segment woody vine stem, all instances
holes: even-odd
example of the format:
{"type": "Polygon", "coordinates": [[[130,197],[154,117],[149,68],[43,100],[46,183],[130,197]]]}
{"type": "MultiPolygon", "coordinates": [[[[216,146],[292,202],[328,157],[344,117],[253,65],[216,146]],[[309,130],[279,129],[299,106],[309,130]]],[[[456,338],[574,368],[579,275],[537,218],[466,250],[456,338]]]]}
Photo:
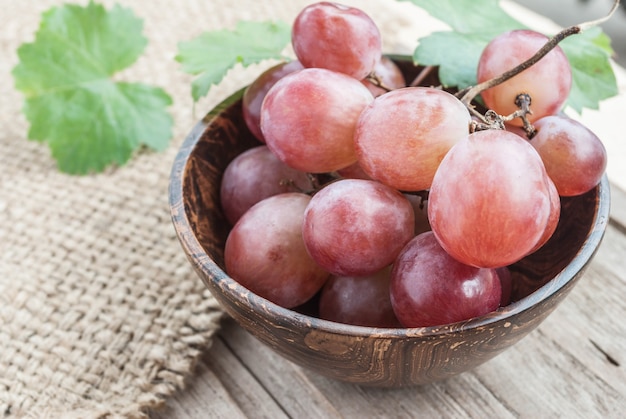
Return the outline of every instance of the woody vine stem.
{"type": "Polygon", "coordinates": [[[515,103],[519,110],[508,116],[501,116],[492,111],[487,111],[485,115],[481,114],[474,109],[472,102],[481,92],[504,82],[508,80],[530,67],[536,63],[559,44],[563,40],[572,35],[577,34],[603,23],[611,18],[619,6],[621,0],[614,0],[613,6],[607,15],[601,18],[565,28],[547,41],[545,45],[530,58],[517,66],[505,72],[498,76],[478,84],[459,91],[456,95],[461,101],[481,122],[475,128],[479,129],[494,128],[503,128],[505,120],[506,122],[518,117],[522,119],[524,124],[524,129],[530,139],[534,134],[534,129],[525,116],[531,113],[530,107],[532,99],[528,94],[522,93],[517,97],[515,103]]]}

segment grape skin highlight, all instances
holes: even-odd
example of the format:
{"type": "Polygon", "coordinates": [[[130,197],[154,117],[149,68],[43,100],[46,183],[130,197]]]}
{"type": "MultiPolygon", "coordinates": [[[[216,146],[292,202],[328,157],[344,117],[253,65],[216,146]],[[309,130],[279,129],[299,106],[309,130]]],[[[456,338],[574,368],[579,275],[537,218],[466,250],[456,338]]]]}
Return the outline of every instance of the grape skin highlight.
{"type": "Polygon", "coordinates": [[[437,326],[465,320],[488,313],[498,308],[501,300],[501,282],[496,270],[472,267],[455,260],[441,247],[432,232],[425,232],[412,239],[401,252],[393,266],[391,277],[390,293],[392,305],[398,319],[405,327],[420,327],[437,326]]]}
{"type": "Polygon", "coordinates": [[[443,160],[434,178],[428,201],[428,211],[431,227],[442,247],[456,259],[466,264],[478,267],[495,268],[512,264],[528,254],[542,238],[547,227],[551,212],[551,197],[544,167],[540,157],[530,144],[517,135],[503,130],[485,130],[470,134],[451,149],[443,160]]]}
{"type": "Polygon", "coordinates": [[[372,19],[365,13],[359,9],[329,2],[319,2],[306,7],[297,15],[292,28],[292,44],[295,54],[305,67],[311,67],[324,68],[343,73],[360,80],[364,78],[373,71],[376,64],[382,56],[382,41],[380,31],[372,19]]]}
{"type": "Polygon", "coordinates": [[[453,145],[468,134],[471,118],[468,110],[456,97],[444,91],[432,88],[418,87],[408,87],[395,90],[378,97],[364,109],[358,121],[354,139],[359,164],[370,177],[402,191],[418,191],[430,188],[433,177],[438,166],[444,156],[453,145]]]}
{"type": "Polygon", "coordinates": [[[293,308],[307,301],[320,290],[330,275],[314,262],[306,251],[302,238],[302,225],[304,212],[311,198],[307,194],[297,193],[284,193],[267,198],[250,208],[240,219],[228,235],[224,252],[224,257],[227,273],[240,284],[256,294],[286,308],[293,308]]]}
{"type": "Polygon", "coordinates": [[[267,94],[261,108],[261,127],[267,145],[278,158],[293,168],[310,173],[322,173],[335,171],[353,164],[357,161],[353,140],[356,123],[363,109],[374,100],[373,96],[360,81],[341,73],[319,68],[307,68],[287,75],[277,82],[267,94]]]}
{"type": "Polygon", "coordinates": [[[411,204],[401,193],[376,181],[357,179],[343,179],[329,184],[314,195],[305,212],[303,228],[303,236],[306,247],[313,259],[327,271],[340,276],[357,276],[370,275],[392,263],[402,248],[414,236],[414,213],[411,204]]]}

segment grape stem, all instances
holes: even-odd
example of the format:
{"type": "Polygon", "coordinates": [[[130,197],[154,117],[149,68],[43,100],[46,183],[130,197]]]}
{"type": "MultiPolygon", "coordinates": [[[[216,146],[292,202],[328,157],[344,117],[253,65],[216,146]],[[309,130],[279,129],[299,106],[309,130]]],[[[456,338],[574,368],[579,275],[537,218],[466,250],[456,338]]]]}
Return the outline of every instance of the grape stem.
{"type": "Polygon", "coordinates": [[[559,44],[563,40],[572,35],[580,33],[590,28],[598,25],[610,19],[617,9],[621,0],[614,0],[612,8],[605,17],[575,25],[564,29],[548,40],[545,45],[530,58],[517,66],[493,78],[478,84],[459,91],[456,95],[467,107],[471,109],[471,102],[483,91],[506,81],[530,67],[536,63],[559,44]]]}
{"type": "Polygon", "coordinates": [[[470,124],[470,132],[492,129],[499,129],[504,130],[505,128],[504,122],[507,117],[503,117],[499,115],[493,110],[487,110],[484,115],[477,111],[472,106],[468,108],[472,113],[472,114],[478,118],[478,121],[472,120],[470,124]]]}
{"type": "Polygon", "coordinates": [[[508,116],[503,118],[504,121],[509,121],[519,117],[523,122],[523,128],[525,132],[528,139],[532,139],[536,132],[535,128],[533,126],[527,118],[527,115],[532,114],[530,107],[532,101],[530,95],[526,93],[520,93],[516,98],[515,103],[518,108],[518,110],[508,116]]]}
{"type": "Polygon", "coordinates": [[[311,187],[309,190],[304,189],[298,186],[294,180],[289,178],[281,179],[279,183],[280,186],[289,188],[296,192],[303,193],[312,196],[323,187],[322,186],[319,179],[316,175],[311,173],[306,173],[309,180],[311,187]]]}
{"type": "Polygon", "coordinates": [[[410,84],[409,86],[413,87],[421,85],[421,84],[424,80],[435,68],[435,66],[425,66],[410,84]]]}
{"type": "MultiPolygon", "coordinates": [[[[425,78],[437,67],[434,66],[425,66],[416,77],[410,84],[409,86],[414,87],[420,85],[425,78]]],[[[389,92],[393,89],[385,85],[379,75],[373,72],[367,76],[367,80],[371,82],[372,84],[389,92]]]]}
{"type": "Polygon", "coordinates": [[[387,92],[391,92],[389,91],[394,90],[385,84],[382,80],[380,76],[374,72],[372,72],[366,77],[368,81],[372,83],[373,85],[382,89],[386,91],[387,92]]]}

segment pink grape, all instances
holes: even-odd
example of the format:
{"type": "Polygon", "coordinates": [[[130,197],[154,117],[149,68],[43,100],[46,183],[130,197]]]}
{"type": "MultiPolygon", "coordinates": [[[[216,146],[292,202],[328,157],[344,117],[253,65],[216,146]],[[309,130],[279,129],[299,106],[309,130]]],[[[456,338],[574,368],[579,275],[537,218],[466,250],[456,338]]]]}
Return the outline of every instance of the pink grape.
{"type": "MultiPolygon", "coordinates": [[[[406,87],[406,81],[402,72],[398,66],[389,58],[383,55],[381,59],[374,68],[374,72],[382,83],[384,87],[394,90],[399,88],[406,87]]],[[[361,81],[370,91],[375,97],[377,97],[387,92],[387,90],[374,84],[366,78],[361,81]]]]}
{"type": "Polygon", "coordinates": [[[305,212],[303,227],[303,236],[306,247],[313,259],[326,270],[336,275],[345,276],[359,276],[370,275],[392,263],[404,245],[413,237],[414,225],[414,214],[410,203],[401,193],[376,181],[357,179],[342,179],[329,184],[314,195],[305,212]]]}
{"type": "Polygon", "coordinates": [[[294,21],[292,29],[292,44],[295,54],[305,67],[311,67],[324,68],[343,73],[360,80],[364,78],[373,71],[382,54],[382,45],[381,34],[374,21],[365,13],[359,9],[329,2],[319,2],[303,8],[294,21]]]}
{"type": "Polygon", "coordinates": [[[436,170],[443,157],[454,144],[468,134],[471,118],[468,110],[456,97],[439,89],[420,87],[408,87],[395,90],[378,97],[364,109],[358,121],[354,138],[359,164],[370,177],[402,191],[421,191],[429,188],[436,170]]]}
{"type": "Polygon", "coordinates": [[[604,173],[607,163],[607,155],[605,147],[599,138],[589,129],[579,122],[565,116],[547,116],[534,123],[537,133],[530,142],[540,155],[546,168],[547,173],[554,183],[560,196],[573,196],[583,194],[597,185],[604,173]]]}
{"type": "Polygon", "coordinates": [[[251,207],[258,202],[266,198],[280,193],[311,190],[313,186],[308,174],[289,167],[281,161],[264,145],[260,145],[244,152],[231,161],[224,172],[221,184],[220,193],[221,204],[225,215],[232,226],[251,207]]]}
{"type": "Polygon", "coordinates": [[[240,284],[256,294],[286,308],[292,308],[304,303],[319,291],[329,277],[329,273],[324,270],[313,261],[307,252],[302,239],[302,225],[304,212],[311,198],[304,193],[284,193],[267,198],[253,206],[238,221],[229,234],[225,245],[224,256],[227,273],[240,284]]]}
{"type": "Polygon", "coordinates": [[[266,95],[261,110],[261,128],[267,144],[277,157],[291,167],[305,172],[316,173],[332,172],[355,163],[357,159],[353,140],[356,123],[363,109],[374,100],[373,96],[361,82],[344,74],[317,68],[308,68],[287,75],[277,82],[266,95]]]}
{"type": "MultiPolygon", "coordinates": [[[[527,116],[531,122],[545,116],[558,113],[563,106],[568,97],[572,82],[571,68],[568,60],[562,49],[558,45],[535,64],[507,81],[482,92],[481,95],[487,107],[502,115],[509,115],[518,109],[515,103],[516,97],[523,92],[530,95],[532,100],[531,105],[532,114],[527,116]]],[[[491,41],[484,49],[480,57],[477,72],[477,82],[482,82],[497,76],[515,67],[533,56],[548,40],[546,36],[540,33],[529,30],[514,30],[503,33],[491,41]]],[[[522,121],[517,117],[509,123],[521,127],[522,121]]]]}
{"type": "Polygon", "coordinates": [[[544,167],[540,157],[528,142],[517,135],[503,130],[486,130],[472,133],[453,147],[444,158],[435,175],[429,195],[428,213],[432,229],[443,248],[453,257],[463,263],[478,267],[495,268],[512,264],[528,254],[542,238],[547,227],[551,212],[551,197],[544,167]]]}
{"type": "Polygon", "coordinates": [[[465,320],[486,314],[498,308],[501,300],[501,283],[495,269],[479,268],[466,265],[452,258],[439,244],[432,232],[426,232],[417,236],[409,242],[395,261],[391,275],[390,295],[393,308],[398,320],[406,327],[423,327],[443,325],[465,320]]]}
{"type": "Polygon", "coordinates": [[[299,61],[295,60],[294,61],[286,62],[275,65],[262,73],[245,89],[242,99],[242,111],[245,123],[255,137],[262,142],[266,143],[260,127],[260,113],[262,102],[270,88],[280,79],[286,75],[304,68],[299,61]]]}
{"type": "Polygon", "coordinates": [[[349,276],[331,276],[322,289],[319,304],[319,314],[320,318],[346,324],[374,327],[400,327],[391,305],[389,285],[391,268],[387,267],[371,275],[361,277],[349,276]]]}

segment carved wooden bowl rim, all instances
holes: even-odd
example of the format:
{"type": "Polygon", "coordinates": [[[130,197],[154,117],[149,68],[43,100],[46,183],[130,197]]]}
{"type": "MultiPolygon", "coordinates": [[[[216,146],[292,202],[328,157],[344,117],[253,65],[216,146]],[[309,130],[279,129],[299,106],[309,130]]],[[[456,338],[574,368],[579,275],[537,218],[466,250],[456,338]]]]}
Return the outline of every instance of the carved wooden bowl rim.
{"type": "Polygon", "coordinates": [[[242,305],[250,307],[254,311],[259,311],[262,307],[263,316],[274,318],[288,318],[293,328],[312,329],[329,333],[359,337],[394,339],[411,337],[418,338],[432,337],[482,328],[487,328],[495,323],[506,322],[534,306],[552,298],[580,273],[594,256],[601,242],[609,220],[610,198],[610,189],[608,180],[605,174],[597,187],[596,206],[590,229],[582,245],[571,262],[543,286],[530,294],[508,305],[488,314],[465,321],[441,326],[413,328],[377,328],[343,324],[314,317],[281,307],[249,291],[228,275],[206,252],[196,237],[184,208],[183,187],[187,164],[207,128],[215,117],[241,98],[243,88],[219,104],[197,123],[184,141],[177,154],[170,173],[169,196],[171,216],[177,236],[188,258],[204,282],[216,285],[210,292],[215,292],[216,288],[228,294],[242,305]]]}

